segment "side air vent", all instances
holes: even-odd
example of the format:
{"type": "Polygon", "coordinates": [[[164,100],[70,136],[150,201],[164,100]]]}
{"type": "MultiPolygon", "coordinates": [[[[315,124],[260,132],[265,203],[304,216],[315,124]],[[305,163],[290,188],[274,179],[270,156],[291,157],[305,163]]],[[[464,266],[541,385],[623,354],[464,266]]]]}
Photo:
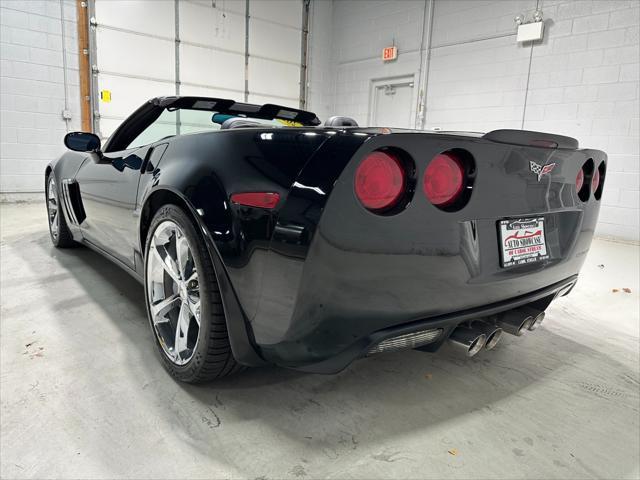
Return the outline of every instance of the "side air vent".
{"type": "Polygon", "coordinates": [[[69,222],[76,226],[78,226],[85,220],[86,216],[81,200],[79,186],[75,180],[69,179],[64,179],[61,184],[62,186],[62,198],[65,206],[64,210],[68,213],[68,218],[69,222]]]}

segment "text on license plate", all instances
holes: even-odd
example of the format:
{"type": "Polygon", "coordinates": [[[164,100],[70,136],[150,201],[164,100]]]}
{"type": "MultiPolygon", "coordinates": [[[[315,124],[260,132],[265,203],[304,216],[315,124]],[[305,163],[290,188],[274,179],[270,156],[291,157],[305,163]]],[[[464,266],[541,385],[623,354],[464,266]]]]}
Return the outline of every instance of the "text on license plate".
{"type": "Polygon", "coordinates": [[[538,217],[536,218],[512,219],[501,220],[499,223],[502,260],[502,267],[508,267],[545,260],[549,258],[545,239],[544,224],[544,217],[538,217]]]}

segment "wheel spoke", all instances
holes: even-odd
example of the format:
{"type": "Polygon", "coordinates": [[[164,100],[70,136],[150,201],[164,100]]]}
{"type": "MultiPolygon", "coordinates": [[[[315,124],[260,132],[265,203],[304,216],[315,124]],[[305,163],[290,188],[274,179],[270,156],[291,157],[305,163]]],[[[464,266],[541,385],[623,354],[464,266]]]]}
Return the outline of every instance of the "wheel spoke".
{"type": "Polygon", "coordinates": [[[59,217],[56,186],[55,181],[52,176],[49,182],[47,192],[47,205],[48,209],[49,221],[50,226],[52,235],[56,239],[58,234],[59,228],[59,217]]]}
{"type": "Polygon", "coordinates": [[[52,233],[53,231],[54,236],[57,235],[58,231],[58,224],[57,217],[58,215],[56,211],[52,216],[51,221],[52,233]]]}
{"type": "Polygon", "coordinates": [[[188,306],[182,303],[180,309],[175,335],[174,352],[177,360],[181,359],[180,353],[187,349],[187,339],[190,320],[190,315],[188,306]]]}
{"type": "Polygon", "coordinates": [[[199,327],[200,325],[200,307],[201,303],[199,298],[195,299],[190,297],[187,302],[188,303],[188,307],[192,316],[193,316],[199,327]]]}
{"type": "Polygon", "coordinates": [[[182,232],[176,232],[176,252],[178,268],[182,279],[186,278],[189,272],[187,271],[189,260],[190,255],[190,251],[188,242],[186,238],[182,232]]]}
{"type": "Polygon", "coordinates": [[[178,285],[181,281],[180,276],[174,261],[168,254],[164,246],[160,245],[152,246],[152,254],[156,256],[162,267],[173,280],[178,285]],[[161,255],[160,250],[164,251],[165,254],[164,259],[162,255],[161,255]]]}
{"type": "Polygon", "coordinates": [[[175,302],[181,298],[176,294],[175,294],[163,299],[156,303],[150,305],[151,312],[153,316],[153,322],[156,324],[165,322],[169,320],[166,317],[166,313],[176,306],[175,302]]]}

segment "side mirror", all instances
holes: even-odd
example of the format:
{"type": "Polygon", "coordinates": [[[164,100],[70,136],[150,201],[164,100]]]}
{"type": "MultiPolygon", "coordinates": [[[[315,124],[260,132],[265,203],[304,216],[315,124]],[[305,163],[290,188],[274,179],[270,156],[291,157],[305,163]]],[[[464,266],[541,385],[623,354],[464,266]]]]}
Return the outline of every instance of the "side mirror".
{"type": "Polygon", "coordinates": [[[99,152],[101,147],[101,142],[99,137],[93,133],[83,132],[70,132],[64,138],[64,143],[67,148],[74,151],[85,152],[99,152]]]}

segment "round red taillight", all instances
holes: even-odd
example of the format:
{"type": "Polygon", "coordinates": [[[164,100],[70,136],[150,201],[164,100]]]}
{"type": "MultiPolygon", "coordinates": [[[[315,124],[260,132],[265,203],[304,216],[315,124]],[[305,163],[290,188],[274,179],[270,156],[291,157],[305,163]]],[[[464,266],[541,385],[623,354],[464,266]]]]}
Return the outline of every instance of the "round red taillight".
{"type": "Polygon", "coordinates": [[[464,168],[462,162],[456,155],[451,152],[446,152],[437,155],[429,164],[424,175],[423,184],[424,191],[429,201],[436,206],[441,207],[445,207],[454,203],[459,197],[464,189],[465,177],[464,168]]]}
{"type": "Polygon", "coordinates": [[[379,151],[374,151],[363,160],[358,167],[355,174],[355,193],[362,204],[371,211],[379,212],[390,209],[398,203],[405,190],[405,173],[400,160],[390,153],[379,151]]]}
{"type": "Polygon", "coordinates": [[[584,172],[582,168],[580,168],[576,177],[576,192],[580,192],[581,191],[584,184],[584,172]]]}
{"type": "Polygon", "coordinates": [[[591,188],[594,193],[598,190],[599,185],[600,181],[600,173],[598,168],[595,168],[591,183],[591,188]]]}

